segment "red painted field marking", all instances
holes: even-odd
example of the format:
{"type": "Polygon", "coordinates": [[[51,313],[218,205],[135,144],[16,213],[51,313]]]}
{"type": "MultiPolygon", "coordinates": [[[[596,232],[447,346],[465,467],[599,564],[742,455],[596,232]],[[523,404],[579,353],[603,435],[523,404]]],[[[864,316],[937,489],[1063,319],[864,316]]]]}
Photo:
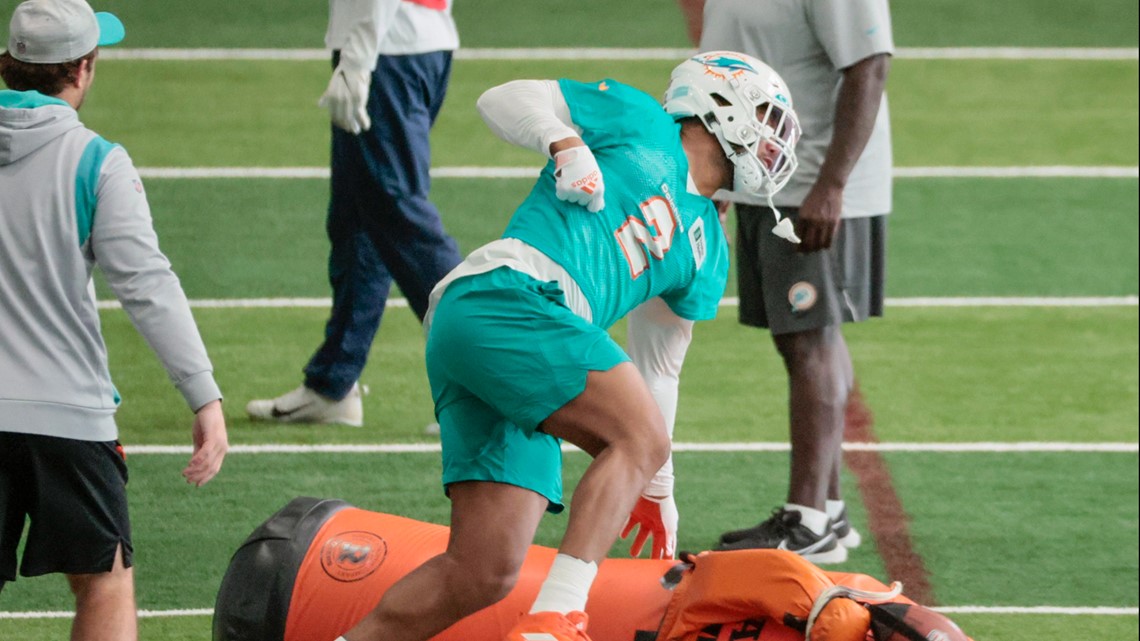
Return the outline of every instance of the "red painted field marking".
{"type": "MultiPolygon", "coordinates": [[[[844,451],[844,460],[856,478],[862,501],[867,512],[870,532],[883,559],[888,579],[901,581],[906,596],[921,604],[936,605],[924,559],[915,550],[909,530],[909,518],[896,491],[886,461],[878,451],[844,451]]],[[[846,412],[845,440],[860,442],[879,442],[873,430],[873,415],[856,385],[849,397],[846,412]]]]}

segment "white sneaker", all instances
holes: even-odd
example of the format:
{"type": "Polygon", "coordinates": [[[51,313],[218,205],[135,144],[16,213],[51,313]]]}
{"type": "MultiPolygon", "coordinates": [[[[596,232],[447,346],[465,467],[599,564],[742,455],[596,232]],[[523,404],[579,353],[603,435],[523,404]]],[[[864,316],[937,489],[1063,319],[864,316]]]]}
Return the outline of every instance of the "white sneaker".
{"type": "Polygon", "coordinates": [[[355,384],[347,396],[339,401],[332,400],[303,385],[274,399],[252,400],[246,405],[246,412],[252,419],[274,421],[285,423],[334,423],[360,427],[363,422],[362,393],[360,384],[355,384]]]}

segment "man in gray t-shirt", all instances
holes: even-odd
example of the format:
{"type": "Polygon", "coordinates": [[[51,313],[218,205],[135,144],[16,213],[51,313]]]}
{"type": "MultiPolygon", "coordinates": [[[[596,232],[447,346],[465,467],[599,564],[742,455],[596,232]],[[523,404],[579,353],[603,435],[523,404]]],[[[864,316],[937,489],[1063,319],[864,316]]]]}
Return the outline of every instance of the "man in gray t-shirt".
{"type": "Polygon", "coordinates": [[[800,168],[773,202],[780,212],[793,220],[802,243],[795,246],[770,233],[776,219],[767,207],[738,205],[737,257],[741,323],[769,329],[789,375],[792,464],[787,503],[757,526],[723,534],[721,549],[786,547],[817,563],[841,562],[861,539],[848,524],[839,482],[847,401],[858,402],[852,365],[840,324],[882,315],[886,222],[891,206],[891,152],[888,110],[884,87],[894,46],[887,0],[679,0],[692,38],[701,50],[727,49],[749,53],[768,62],[787,82],[804,133],[796,148],[800,168]]]}

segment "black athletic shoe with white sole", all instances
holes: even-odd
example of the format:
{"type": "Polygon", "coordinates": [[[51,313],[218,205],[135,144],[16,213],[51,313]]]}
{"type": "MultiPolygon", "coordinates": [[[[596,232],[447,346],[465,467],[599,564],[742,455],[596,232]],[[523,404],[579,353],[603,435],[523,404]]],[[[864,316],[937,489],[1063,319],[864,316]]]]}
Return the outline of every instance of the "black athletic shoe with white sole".
{"type": "Polygon", "coordinates": [[[846,506],[845,506],[838,516],[831,521],[831,528],[838,538],[841,545],[848,549],[858,548],[862,541],[860,533],[855,528],[851,526],[848,519],[846,506]]]}
{"type": "MultiPolygon", "coordinates": [[[[845,506],[839,516],[831,521],[831,528],[839,540],[840,544],[849,549],[854,549],[860,546],[862,541],[861,534],[851,525],[847,515],[847,510],[845,506]]],[[[766,522],[762,522],[756,526],[724,533],[719,540],[721,544],[732,543],[745,538],[755,537],[758,530],[764,526],[766,522]]]]}
{"type": "Polygon", "coordinates": [[[774,510],[770,518],[751,528],[724,533],[716,549],[721,551],[751,549],[781,549],[793,552],[816,564],[843,563],[847,558],[847,549],[841,545],[835,532],[830,528],[823,534],[816,534],[802,523],[802,515],[798,511],[779,508],[774,510]]]}

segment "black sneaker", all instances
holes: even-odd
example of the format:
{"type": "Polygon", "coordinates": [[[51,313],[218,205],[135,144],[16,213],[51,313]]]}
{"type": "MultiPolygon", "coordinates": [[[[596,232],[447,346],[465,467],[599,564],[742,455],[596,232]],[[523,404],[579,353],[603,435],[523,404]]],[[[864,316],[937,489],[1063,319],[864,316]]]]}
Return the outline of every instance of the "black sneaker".
{"type": "Polygon", "coordinates": [[[841,545],[848,549],[853,549],[859,547],[862,541],[860,533],[850,525],[847,515],[846,507],[845,506],[838,516],[831,523],[831,528],[838,538],[841,545]]]}
{"type": "Polygon", "coordinates": [[[720,551],[751,549],[779,549],[791,551],[814,563],[820,564],[841,563],[847,560],[847,549],[841,545],[835,532],[829,528],[825,534],[817,535],[801,523],[802,514],[798,511],[779,508],[773,511],[772,516],[754,527],[725,533],[716,549],[720,551]]]}

